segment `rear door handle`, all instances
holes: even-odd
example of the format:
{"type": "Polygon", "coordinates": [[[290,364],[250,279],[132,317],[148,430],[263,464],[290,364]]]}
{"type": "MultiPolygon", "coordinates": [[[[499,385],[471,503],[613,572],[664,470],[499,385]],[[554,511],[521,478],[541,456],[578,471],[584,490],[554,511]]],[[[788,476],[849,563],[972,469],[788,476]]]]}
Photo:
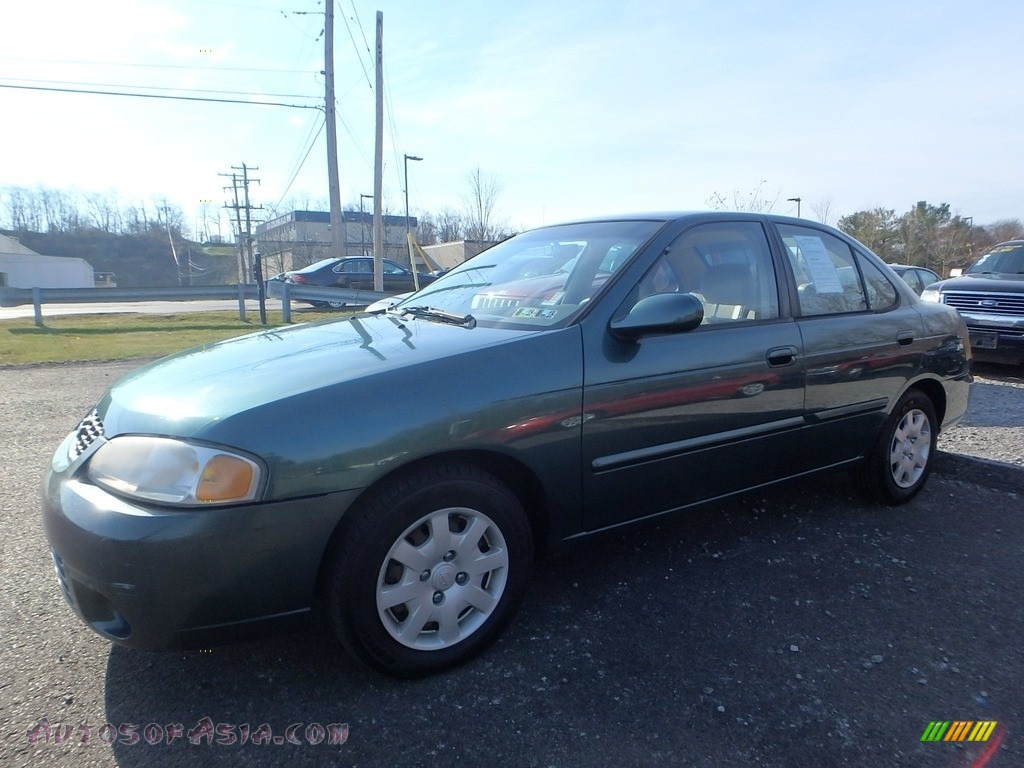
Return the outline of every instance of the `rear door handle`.
{"type": "Polygon", "coordinates": [[[768,351],[767,356],[768,365],[772,367],[781,367],[794,363],[798,354],[797,347],[787,346],[783,347],[774,348],[768,351]]]}
{"type": "Polygon", "coordinates": [[[897,334],[897,340],[898,344],[902,346],[906,346],[912,344],[914,340],[914,335],[913,331],[903,331],[897,334]]]}

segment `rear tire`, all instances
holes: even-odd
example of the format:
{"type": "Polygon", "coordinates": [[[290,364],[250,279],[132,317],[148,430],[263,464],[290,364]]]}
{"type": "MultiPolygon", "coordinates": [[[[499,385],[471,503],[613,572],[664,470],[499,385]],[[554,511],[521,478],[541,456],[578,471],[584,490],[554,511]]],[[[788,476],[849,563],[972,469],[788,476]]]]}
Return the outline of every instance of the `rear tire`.
{"type": "Polygon", "coordinates": [[[419,677],[465,662],[495,639],[514,614],[525,592],[532,555],[532,536],[524,510],[515,495],[494,477],[472,465],[458,463],[423,467],[395,477],[360,506],[343,526],[330,561],[326,593],[328,615],[337,638],[355,657],[375,669],[399,677],[419,677]]]}
{"type": "Polygon", "coordinates": [[[913,498],[924,486],[931,471],[937,446],[938,426],[935,409],[930,399],[920,391],[912,390],[903,395],[886,421],[875,443],[862,463],[854,472],[854,478],[869,497],[887,504],[902,504],[913,498]]]}

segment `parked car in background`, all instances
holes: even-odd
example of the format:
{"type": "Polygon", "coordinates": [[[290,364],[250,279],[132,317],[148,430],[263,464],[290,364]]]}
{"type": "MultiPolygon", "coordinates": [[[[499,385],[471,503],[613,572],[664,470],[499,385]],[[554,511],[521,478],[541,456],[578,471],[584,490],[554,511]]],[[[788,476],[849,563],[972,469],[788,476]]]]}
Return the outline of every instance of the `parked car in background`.
{"type": "MultiPolygon", "coordinates": [[[[289,282],[297,285],[337,287],[352,290],[374,290],[373,258],[364,257],[346,257],[325,259],[303,268],[285,273],[285,279],[289,282]]],[[[388,259],[383,259],[383,292],[394,293],[410,292],[416,288],[412,271],[388,259]]],[[[347,302],[343,298],[336,301],[309,301],[315,306],[344,307],[347,302]]],[[[434,275],[426,273],[418,273],[419,287],[429,285],[437,279],[434,275]]]]}
{"type": "Polygon", "coordinates": [[[889,267],[899,276],[920,296],[927,287],[932,284],[941,280],[940,276],[931,270],[923,267],[895,264],[889,264],[889,267]]]}
{"type": "Polygon", "coordinates": [[[939,282],[928,287],[921,296],[924,300],[943,304],[956,308],[964,319],[969,330],[971,345],[977,360],[1024,365],[1024,240],[1003,242],[992,247],[960,276],[939,282]]]}
{"type": "MultiPolygon", "coordinates": [[[[325,259],[301,269],[289,272],[286,279],[293,283],[302,285],[333,286],[356,290],[374,290],[373,259],[361,257],[343,258],[325,259]]],[[[414,279],[412,271],[388,259],[383,259],[383,285],[386,292],[404,292],[414,290],[414,279]]],[[[427,273],[418,273],[420,287],[431,284],[437,278],[427,273]]]]}
{"type": "Polygon", "coordinates": [[[544,227],[507,239],[383,311],[253,334],[159,360],[115,383],[57,449],[43,483],[43,523],[61,591],[78,615],[102,637],[136,648],[198,647],[300,626],[320,610],[353,657],[397,677],[427,674],[461,663],[488,646],[511,619],[524,595],[534,554],[582,536],[824,470],[851,469],[864,491],[885,504],[905,503],[924,487],[934,463],[937,435],[964,416],[970,379],[967,331],[956,310],[922,301],[880,260],[851,238],[825,225],[772,215],[716,212],[627,216],[544,227]]]}

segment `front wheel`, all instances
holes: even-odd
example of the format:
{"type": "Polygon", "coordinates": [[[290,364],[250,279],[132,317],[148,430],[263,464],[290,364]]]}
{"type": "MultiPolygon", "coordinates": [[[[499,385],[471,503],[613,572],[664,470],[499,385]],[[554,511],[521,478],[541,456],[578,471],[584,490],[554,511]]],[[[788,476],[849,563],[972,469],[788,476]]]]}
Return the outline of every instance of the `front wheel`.
{"type": "Polygon", "coordinates": [[[331,562],[326,598],[331,623],[341,643],[360,660],[383,672],[402,677],[422,676],[461,663],[493,641],[511,618],[523,596],[532,557],[532,536],[519,499],[494,477],[468,464],[426,466],[394,479],[359,508],[341,532],[331,562]]]}
{"type": "Polygon", "coordinates": [[[899,504],[909,501],[924,487],[931,470],[937,445],[938,425],[934,406],[929,398],[919,391],[910,391],[900,399],[887,420],[877,440],[854,475],[860,486],[873,498],[887,504],[899,504]]]}

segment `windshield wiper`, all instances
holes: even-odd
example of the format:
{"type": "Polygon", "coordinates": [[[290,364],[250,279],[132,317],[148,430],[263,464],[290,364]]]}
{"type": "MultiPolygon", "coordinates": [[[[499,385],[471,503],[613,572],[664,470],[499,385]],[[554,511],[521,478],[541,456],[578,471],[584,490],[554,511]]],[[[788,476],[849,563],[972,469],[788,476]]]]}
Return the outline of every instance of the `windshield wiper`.
{"type": "Polygon", "coordinates": [[[390,308],[388,312],[393,312],[397,314],[410,316],[414,318],[455,325],[470,328],[476,327],[478,321],[471,315],[460,315],[429,307],[421,306],[390,308]]]}

